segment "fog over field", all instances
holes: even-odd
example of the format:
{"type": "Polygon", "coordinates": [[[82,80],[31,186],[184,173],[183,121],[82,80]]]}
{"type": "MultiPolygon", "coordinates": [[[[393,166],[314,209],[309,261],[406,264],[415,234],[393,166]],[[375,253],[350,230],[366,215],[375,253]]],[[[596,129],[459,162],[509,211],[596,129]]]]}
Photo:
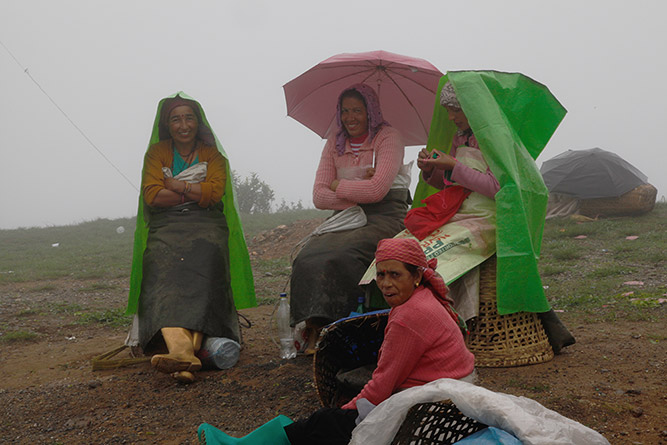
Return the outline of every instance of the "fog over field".
{"type": "MultiPolygon", "coordinates": [[[[326,4],[312,1],[202,1],[187,3],[164,0],[101,2],[27,0],[0,2],[0,93],[5,100],[1,115],[3,173],[0,177],[0,228],[70,224],[102,217],[111,218],[135,216],[142,161],[159,99],[181,90],[200,101],[234,168],[242,177],[255,172],[275,190],[276,198],[311,205],[311,189],[324,140],[287,116],[282,85],[323,60],[337,53],[382,50],[426,59],[441,70],[488,69],[523,73],[548,86],[569,112],[538,160],[538,164],[566,150],[598,147],[617,153],[646,174],[661,196],[667,194],[665,142],[662,131],[667,120],[667,87],[662,75],[667,71],[667,31],[663,25],[667,4],[658,0],[557,2],[471,0],[464,2],[420,1],[415,2],[341,1],[326,4]]],[[[406,148],[406,161],[416,158],[419,147],[406,148]]]]}

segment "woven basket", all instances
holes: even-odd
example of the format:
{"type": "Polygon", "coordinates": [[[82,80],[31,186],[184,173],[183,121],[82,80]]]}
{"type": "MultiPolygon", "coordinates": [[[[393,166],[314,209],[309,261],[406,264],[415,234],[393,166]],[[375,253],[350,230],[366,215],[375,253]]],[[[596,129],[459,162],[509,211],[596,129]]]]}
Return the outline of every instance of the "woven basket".
{"type": "Polygon", "coordinates": [[[449,399],[441,402],[423,403],[412,406],[409,410],[404,421],[391,444],[396,445],[429,445],[452,444],[488,426],[483,424],[462,414],[449,399]]]}
{"type": "Polygon", "coordinates": [[[315,383],[321,404],[325,407],[339,407],[346,403],[358,394],[358,388],[350,388],[340,383],[336,377],[339,372],[352,370],[377,362],[377,355],[384,337],[384,330],[387,323],[389,310],[383,310],[340,320],[329,325],[323,329],[313,361],[315,383]]]}
{"type": "Polygon", "coordinates": [[[480,367],[510,367],[541,363],[551,360],[554,354],[542,325],[536,313],[521,312],[505,315],[499,315],[497,311],[496,294],[496,259],[495,254],[481,265],[480,274],[480,299],[479,316],[469,323],[470,333],[466,342],[469,350],[475,355],[475,366],[480,367]]]}
{"type": "Polygon", "coordinates": [[[580,214],[591,217],[604,216],[629,216],[643,214],[652,211],[656,201],[657,189],[650,184],[642,184],[634,189],[618,197],[610,198],[584,199],[580,200],[579,209],[580,214]]]}

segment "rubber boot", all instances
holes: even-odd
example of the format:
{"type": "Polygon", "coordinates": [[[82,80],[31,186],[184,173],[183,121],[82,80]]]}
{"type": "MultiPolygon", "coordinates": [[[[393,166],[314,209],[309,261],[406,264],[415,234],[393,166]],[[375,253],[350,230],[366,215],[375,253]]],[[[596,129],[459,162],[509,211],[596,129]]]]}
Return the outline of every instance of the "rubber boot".
{"type": "MultiPolygon", "coordinates": [[[[173,373],[173,377],[180,383],[189,384],[195,382],[195,377],[193,373],[189,371],[181,371],[173,373]]],[[[191,331],[192,337],[193,348],[193,352],[196,354],[201,347],[202,342],[203,338],[203,333],[198,331],[191,331]]]]}
{"type": "Polygon", "coordinates": [[[192,336],[192,340],[194,353],[198,352],[201,348],[204,336],[202,332],[196,331],[191,331],[192,336]]]}
{"type": "Polygon", "coordinates": [[[193,340],[192,332],[184,328],[170,327],[161,328],[161,332],[169,351],[169,354],[157,354],[152,357],[151,361],[151,365],[161,372],[169,374],[182,371],[188,371],[192,372],[201,369],[201,360],[194,355],[193,340]]]}
{"type": "Polygon", "coordinates": [[[200,425],[198,429],[198,433],[200,444],[213,445],[290,445],[290,442],[285,432],[284,427],[292,423],[292,420],[281,414],[242,438],[233,438],[216,428],[206,423],[200,425]]]}

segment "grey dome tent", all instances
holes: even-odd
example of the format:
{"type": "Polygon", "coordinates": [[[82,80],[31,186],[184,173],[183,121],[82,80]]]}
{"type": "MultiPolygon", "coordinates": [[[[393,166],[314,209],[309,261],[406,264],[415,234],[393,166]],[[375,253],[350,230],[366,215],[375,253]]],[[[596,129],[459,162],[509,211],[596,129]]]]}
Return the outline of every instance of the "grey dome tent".
{"type": "Polygon", "coordinates": [[[647,182],[647,177],[639,170],[619,156],[614,153],[597,148],[582,150],[568,150],[544,162],[540,170],[549,192],[567,194],[583,199],[618,197],[647,182]]]}
{"type": "Polygon", "coordinates": [[[635,167],[616,154],[599,148],[593,148],[582,150],[568,150],[544,162],[540,170],[550,194],[550,204],[547,216],[563,216],[577,212],[589,216],[627,215],[644,213],[653,209],[657,190],[647,182],[648,178],[635,167]]]}

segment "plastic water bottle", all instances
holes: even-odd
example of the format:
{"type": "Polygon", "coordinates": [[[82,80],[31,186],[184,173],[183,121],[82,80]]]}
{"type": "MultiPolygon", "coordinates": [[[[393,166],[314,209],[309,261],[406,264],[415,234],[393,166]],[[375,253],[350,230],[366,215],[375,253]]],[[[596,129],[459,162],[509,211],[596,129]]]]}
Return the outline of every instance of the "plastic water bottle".
{"type": "Polygon", "coordinates": [[[276,318],[277,319],[278,335],[280,340],[281,356],[282,359],[292,359],[296,357],[296,350],[294,342],[293,333],[290,323],[290,308],[286,293],[281,293],[276,318]]]}
{"type": "Polygon", "coordinates": [[[236,364],[239,358],[240,352],[240,344],[232,339],[221,337],[207,337],[197,354],[202,362],[202,366],[206,368],[211,368],[226,369],[230,368],[236,364]]]}

